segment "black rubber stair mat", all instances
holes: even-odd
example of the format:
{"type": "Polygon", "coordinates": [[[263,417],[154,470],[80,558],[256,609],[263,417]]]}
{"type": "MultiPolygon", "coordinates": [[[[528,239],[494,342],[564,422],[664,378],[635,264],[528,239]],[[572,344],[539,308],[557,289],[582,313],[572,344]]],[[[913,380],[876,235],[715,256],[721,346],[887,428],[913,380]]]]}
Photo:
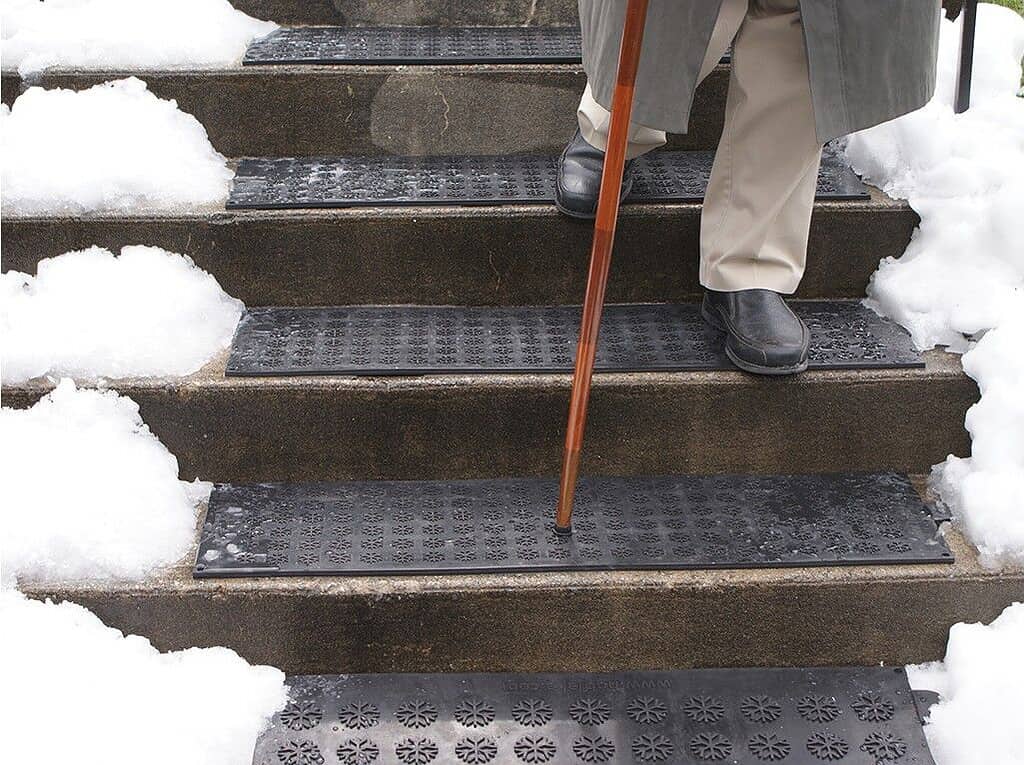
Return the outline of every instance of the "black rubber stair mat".
{"type": "Polygon", "coordinates": [[[254,765],[320,765],[331,761],[347,765],[429,765],[435,763],[543,765],[625,763],[732,763],[740,765],[838,763],[853,765],[934,765],[922,727],[922,711],[937,699],[936,694],[911,690],[903,667],[842,667],[838,668],[708,669],[581,674],[395,674],[300,676],[289,677],[289,701],[257,742],[254,765]]]}
{"type": "MultiPolygon", "coordinates": [[[[360,376],[488,373],[570,373],[574,362],[580,317],[579,307],[471,307],[387,306],[383,307],[327,307],[249,308],[238,325],[226,371],[227,376],[331,375],[360,376]]],[[[693,371],[734,369],[723,350],[724,336],[703,322],[697,304],[651,304],[647,305],[610,305],[605,307],[595,369],[600,372],[693,371]]],[[[855,301],[793,301],[792,306],[811,329],[811,369],[911,368],[924,365],[907,332],[855,301]]]]}
{"type": "Polygon", "coordinates": [[[558,63],[579,64],[581,60],[580,28],[571,26],[519,27],[354,27],[324,26],[283,28],[251,44],[242,62],[247,65],[284,64],[367,65],[466,64],[527,64],[558,63]]]}
{"type": "MultiPolygon", "coordinates": [[[[511,204],[553,204],[557,157],[534,155],[509,155],[505,156],[361,157],[265,158],[241,160],[227,203],[227,209],[337,208],[367,206],[488,205],[511,204]]],[[[705,151],[658,151],[636,159],[633,189],[625,203],[700,202],[705,194],[715,152],[705,151]]],[[[830,150],[823,156],[818,182],[818,198],[836,200],[869,199],[868,190],[838,152],[830,150]]]]}
{"type": "Polygon", "coordinates": [[[448,481],[359,481],[335,483],[220,485],[213,490],[203,528],[194,572],[196,577],[262,576],[328,574],[362,575],[583,570],[748,568],[872,564],[950,563],[954,560],[927,508],[905,475],[888,473],[778,476],[734,475],[580,479],[570,538],[554,534],[552,524],[558,483],[553,479],[524,478],[448,481]]]}

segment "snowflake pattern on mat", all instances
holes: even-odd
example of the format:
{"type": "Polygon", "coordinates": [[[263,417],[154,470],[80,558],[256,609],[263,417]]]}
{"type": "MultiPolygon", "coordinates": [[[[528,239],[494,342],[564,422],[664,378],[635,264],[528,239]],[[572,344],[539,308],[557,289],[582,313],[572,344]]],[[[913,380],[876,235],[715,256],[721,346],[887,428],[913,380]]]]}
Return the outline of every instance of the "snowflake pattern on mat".
{"type": "Polygon", "coordinates": [[[857,716],[861,721],[870,722],[885,722],[891,719],[896,711],[892,702],[879,694],[873,693],[861,693],[852,705],[857,716]]]}
{"type": "Polygon", "coordinates": [[[611,759],[614,754],[615,748],[611,740],[601,736],[584,736],[577,739],[573,744],[572,748],[574,753],[583,763],[604,763],[611,759]]]}
{"type": "Polygon", "coordinates": [[[890,731],[882,731],[869,734],[860,748],[880,761],[889,761],[896,760],[904,756],[907,751],[907,747],[903,740],[890,731]]]}
{"type": "Polygon", "coordinates": [[[547,762],[553,758],[557,750],[553,741],[545,737],[539,736],[525,736],[516,741],[514,748],[515,753],[520,760],[530,765],[547,762]]]}
{"type": "Polygon", "coordinates": [[[725,715],[725,707],[720,701],[708,696],[695,696],[687,699],[684,703],[682,709],[689,719],[695,722],[708,724],[717,722],[725,715]]]}
{"type": "Polygon", "coordinates": [[[380,717],[380,710],[375,704],[364,702],[353,702],[342,707],[339,711],[339,718],[344,726],[355,729],[364,729],[376,725],[380,717]]]}
{"type": "Polygon", "coordinates": [[[819,759],[825,761],[836,761],[842,759],[849,751],[849,746],[845,740],[836,735],[829,732],[819,732],[811,735],[807,741],[807,748],[810,753],[819,759]]]}
{"type": "Polygon", "coordinates": [[[607,721],[611,715],[611,710],[608,704],[601,700],[590,698],[582,698],[570,705],[569,710],[570,717],[581,725],[589,725],[593,726],[600,725],[607,721]]]}
{"type": "Polygon", "coordinates": [[[495,720],[495,708],[487,702],[475,699],[465,699],[454,710],[455,719],[465,727],[483,727],[495,720]]]}
{"type": "Polygon", "coordinates": [[[813,694],[809,694],[800,699],[797,704],[799,714],[811,723],[823,723],[832,722],[840,716],[840,710],[834,698],[813,694]]]}
{"type": "Polygon", "coordinates": [[[751,722],[763,724],[773,722],[782,715],[782,707],[778,702],[766,695],[756,695],[745,698],[741,704],[740,711],[751,722]]]}
{"type": "Polygon", "coordinates": [[[376,761],[379,756],[379,749],[375,743],[365,738],[358,739],[348,739],[338,746],[337,753],[338,760],[346,765],[368,765],[376,761]]]}
{"type": "Polygon", "coordinates": [[[658,723],[664,720],[668,714],[668,710],[664,702],[656,698],[646,696],[635,698],[628,706],[626,710],[628,716],[637,723],[646,724],[651,724],[658,723]]]}
{"type": "Polygon", "coordinates": [[[396,746],[396,754],[399,760],[407,765],[426,765],[435,759],[438,754],[438,746],[429,739],[423,738],[417,739],[409,738],[404,740],[396,746]]]}
{"type": "Polygon", "coordinates": [[[788,741],[773,733],[758,733],[752,737],[748,743],[748,749],[760,760],[772,762],[782,760],[788,756],[791,750],[791,746],[788,741]]]}
{"type": "Polygon", "coordinates": [[[644,762],[661,762],[667,759],[673,752],[674,748],[671,740],[665,736],[659,734],[655,735],[642,735],[634,738],[631,748],[634,756],[644,762]]]}
{"type": "Polygon", "coordinates": [[[297,701],[288,705],[280,714],[280,721],[286,727],[292,730],[308,730],[317,726],[321,721],[323,714],[321,709],[311,701],[297,701]]]}
{"type": "Polygon", "coordinates": [[[512,709],[512,715],[516,722],[527,727],[538,727],[546,724],[553,718],[553,709],[547,702],[541,699],[532,698],[523,700],[515,704],[512,709]]]}
{"type": "Polygon", "coordinates": [[[693,754],[700,759],[710,761],[722,761],[732,753],[732,743],[724,735],[713,733],[698,733],[690,742],[690,749],[693,754]]]}
{"type": "Polygon", "coordinates": [[[404,703],[398,707],[395,713],[398,720],[405,726],[413,729],[426,727],[436,721],[438,715],[436,707],[428,701],[416,700],[404,703]]]}
{"type": "Polygon", "coordinates": [[[456,755],[460,760],[468,765],[483,765],[493,760],[497,753],[496,743],[488,737],[467,737],[458,742],[455,748],[456,755]]]}
{"type": "Polygon", "coordinates": [[[323,765],[324,758],[316,744],[311,741],[303,740],[299,741],[290,741],[282,745],[277,752],[278,758],[283,765],[323,765]]]}

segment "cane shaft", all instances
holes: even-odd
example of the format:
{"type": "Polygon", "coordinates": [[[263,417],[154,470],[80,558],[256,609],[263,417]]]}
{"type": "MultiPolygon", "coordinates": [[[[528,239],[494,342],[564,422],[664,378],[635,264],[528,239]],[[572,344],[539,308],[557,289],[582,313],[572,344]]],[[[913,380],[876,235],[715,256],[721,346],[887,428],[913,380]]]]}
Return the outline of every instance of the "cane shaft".
{"type": "Polygon", "coordinates": [[[592,244],[590,265],[584,302],[573,378],[556,517],[556,532],[569,533],[571,526],[571,516],[586,420],[588,402],[599,333],[599,328],[610,265],[618,213],[635,84],[647,11],[648,0],[628,0],[612,104],[610,125],[604,161],[592,244]]]}

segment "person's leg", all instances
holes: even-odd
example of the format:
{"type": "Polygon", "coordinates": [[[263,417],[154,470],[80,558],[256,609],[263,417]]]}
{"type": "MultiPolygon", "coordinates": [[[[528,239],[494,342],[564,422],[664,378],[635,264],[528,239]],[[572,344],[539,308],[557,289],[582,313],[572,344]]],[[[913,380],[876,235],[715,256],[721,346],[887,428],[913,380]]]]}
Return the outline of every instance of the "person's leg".
{"type": "MultiPolygon", "coordinates": [[[[715,68],[731,44],[747,12],[748,0],[723,0],[698,79],[698,84],[715,68]]],[[[606,148],[608,131],[610,126],[610,112],[594,100],[588,83],[579,105],[577,113],[580,134],[587,143],[603,152],[606,148]]],[[[666,141],[666,132],[631,122],[626,157],[631,159],[664,145],[666,141]]]]}
{"type": "MultiPolygon", "coordinates": [[[[587,219],[593,218],[595,214],[608,132],[610,125],[610,112],[594,100],[588,83],[577,111],[579,128],[560,158],[555,193],[557,208],[569,216],[587,219]]],[[[698,80],[703,80],[715,67],[731,43],[747,11],[748,0],[723,0],[698,80]]],[[[666,132],[631,122],[627,150],[627,162],[624,174],[622,197],[627,197],[632,185],[632,159],[661,146],[666,142],[666,132]]]]}
{"type": "Polygon", "coordinates": [[[749,12],[735,39],[724,130],[703,205],[701,229],[701,284],[715,291],[761,288],[787,294],[795,292],[803,273],[821,149],[816,135],[805,44],[796,0],[751,0],[749,12]]]}
{"type": "Polygon", "coordinates": [[[700,281],[707,289],[702,312],[711,324],[727,332],[726,351],[739,368],[765,374],[788,374],[806,369],[809,331],[790,310],[780,295],[795,292],[803,273],[821,150],[816,134],[804,37],[796,0],[751,0],[749,11],[735,39],[724,132],[718,149],[702,212],[700,281]]]}

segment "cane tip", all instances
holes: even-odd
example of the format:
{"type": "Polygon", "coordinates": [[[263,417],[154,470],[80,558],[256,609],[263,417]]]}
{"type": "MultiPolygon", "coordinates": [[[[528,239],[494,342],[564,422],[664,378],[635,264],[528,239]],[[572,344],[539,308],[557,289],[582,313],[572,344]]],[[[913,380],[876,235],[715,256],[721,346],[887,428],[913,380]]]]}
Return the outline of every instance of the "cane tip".
{"type": "Polygon", "coordinates": [[[556,523],[554,526],[554,530],[556,535],[563,536],[570,536],[573,534],[571,525],[561,526],[556,523]]]}

